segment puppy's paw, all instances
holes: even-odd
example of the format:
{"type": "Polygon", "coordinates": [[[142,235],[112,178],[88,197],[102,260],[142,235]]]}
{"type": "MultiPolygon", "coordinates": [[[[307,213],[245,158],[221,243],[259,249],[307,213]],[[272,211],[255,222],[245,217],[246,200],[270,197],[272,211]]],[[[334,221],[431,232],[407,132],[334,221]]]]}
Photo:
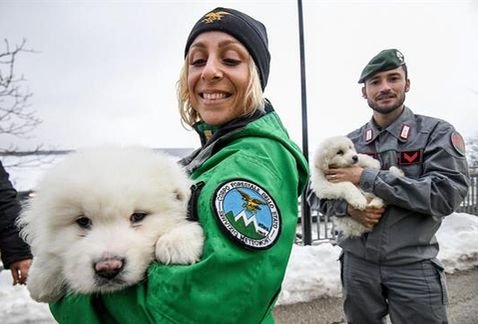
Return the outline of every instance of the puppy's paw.
{"type": "Polygon", "coordinates": [[[353,207],[360,210],[364,210],[367,206],[367,200],[364,196],[360,195],[358,196],[349,197],[349,199],[346,199],[349,204],[353,207]]]}
{"type": "Polygon", "coordinates": [[[344,238],[349,237],[356,237],[360,236],[364,233],[370,231],[370,230],[365,227],[361,224],[353,219],[349,217],[334,217],[334,222],[337,228],[342,234],[344,238]]]}
{"type": "Polygon", "coordinates": [[[48,303],[53,302],[61,298],[66,292],[66,290],[61,279],[61,273],[56,273],[54,274],[50,273],[45,269],[35,268],[32,264],[27,281],[27,288],[29,292],[32,299],[38,302],[48,303]]]}
{"type": "Polygon", "coordinates": [[[48,287],[44,285],[31,285],[31,288],[28,288],[31,298],[37,302],[45,303],[49,303],[54,302],[60,299],[66,292],[67,291],[61,290],[53,290],[48,287]]]}
{"type": "Polygon", "coordinates": [[[404,172],[402,170],[395,166],[393,166],[389,168],[389,170],[393,175],[398,176],[404,176],[404,172]]]}
{"type": "Polygon", "coordinates": [[[375,197],[372,198],[368,204],[369,207],[380,208],[384,207],[384,201],[380,198],[375,196],[375,197]]]}
{"type": "Polygon", "coordinates": [[[187,222],[176,227],[159,238],[156,244],[155,256],[158,261],[164,264],[191,264],[197,262],[200,258],[203,252],[204,238],[202,227],[196,222],[187,222]]]}
{"type": "Polygon", "coordinates": [[[358,165],[364,168],[369,168],[377,170],[381,169],[380,168],[380,162],[372,157],[368,155],[359,153],[358,155],[357,153],[358,159],[358,165]]]}

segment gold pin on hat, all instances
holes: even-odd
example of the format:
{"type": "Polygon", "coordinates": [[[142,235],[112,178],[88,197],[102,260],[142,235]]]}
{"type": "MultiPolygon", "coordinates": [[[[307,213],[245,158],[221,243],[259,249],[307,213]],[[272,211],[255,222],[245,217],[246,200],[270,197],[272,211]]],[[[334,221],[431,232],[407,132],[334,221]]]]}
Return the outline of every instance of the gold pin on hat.
{"type": "Polygon", "coordinates": [[[229,15],[230,13],[224,11],[220,11],[218,12],[211,12],[205,15],[204,17],[206,17],[201,21],[204,23],[209,24],[222,19],[225,15],[229,15]]]}

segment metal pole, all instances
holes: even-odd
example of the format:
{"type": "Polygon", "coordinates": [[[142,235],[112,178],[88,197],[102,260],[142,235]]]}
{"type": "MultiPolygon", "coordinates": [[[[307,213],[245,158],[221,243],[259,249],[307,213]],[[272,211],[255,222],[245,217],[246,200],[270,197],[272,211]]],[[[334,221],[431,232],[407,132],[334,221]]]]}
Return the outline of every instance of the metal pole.
{"type": "MultiPolygon", "coordinates": [[[[299,29],[300,51],[301,84],[301,93],[302,115],[302,146],[303,154],[308,162],[308,134],[307,111],[306,81],[305,59],[304,42],[303,17],[302,12],[302,1],[298,0],[298,17],[299,29]]],[[[301,208],[303,243],[305,245],[311,245],[312,241],[311,228],[311,214],[310,209],[306,200],[306,197],[308,186],[307,186],[302,195],[301,204],[301,208]]]]}

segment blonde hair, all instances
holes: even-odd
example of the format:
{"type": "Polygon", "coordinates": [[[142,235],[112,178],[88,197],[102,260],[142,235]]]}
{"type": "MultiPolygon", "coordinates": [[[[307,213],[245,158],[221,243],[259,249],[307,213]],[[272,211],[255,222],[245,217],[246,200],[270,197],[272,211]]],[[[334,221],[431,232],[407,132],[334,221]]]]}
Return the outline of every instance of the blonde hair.
{"type": "MultiPolygon", "coordinates": [[[[239,116],[249,116],[255,113],[256,110],[264,111],[265,101],[257,68],[253,60],[249,59],[249,72],[250,78],[243,101],[243,113],[239,116]]],[[[196,110],[191,106],[189,98],[188,77],[188,64],[189,60],[187,55],[180,72],[179,80],[177,82],[177,90],[178,106],[181,118],[184,123],[192,127],[197,122],[201,120],[200,116],[196,110]]]]}

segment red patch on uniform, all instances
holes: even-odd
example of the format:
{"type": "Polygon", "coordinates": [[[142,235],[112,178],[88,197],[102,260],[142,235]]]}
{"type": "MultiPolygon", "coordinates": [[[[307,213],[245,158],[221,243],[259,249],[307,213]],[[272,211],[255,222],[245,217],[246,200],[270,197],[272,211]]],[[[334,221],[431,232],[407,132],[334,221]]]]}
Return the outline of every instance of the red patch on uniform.
{"type": "Polygon", "coordinates": [[[422,153],[421,149],[416,151],[408,151],[400,152],[399,161],[399,165],[408,165],[417,164],[422,162],[422,153]]]}
{"type": "Polygon", "coordinates": [[[461,135],[457,132],[453,132],[451,135],[451,141],[452,145],[457,152],[458,153],[462,156],[465,156],[465,144],[463,139],[461,135]]]}

